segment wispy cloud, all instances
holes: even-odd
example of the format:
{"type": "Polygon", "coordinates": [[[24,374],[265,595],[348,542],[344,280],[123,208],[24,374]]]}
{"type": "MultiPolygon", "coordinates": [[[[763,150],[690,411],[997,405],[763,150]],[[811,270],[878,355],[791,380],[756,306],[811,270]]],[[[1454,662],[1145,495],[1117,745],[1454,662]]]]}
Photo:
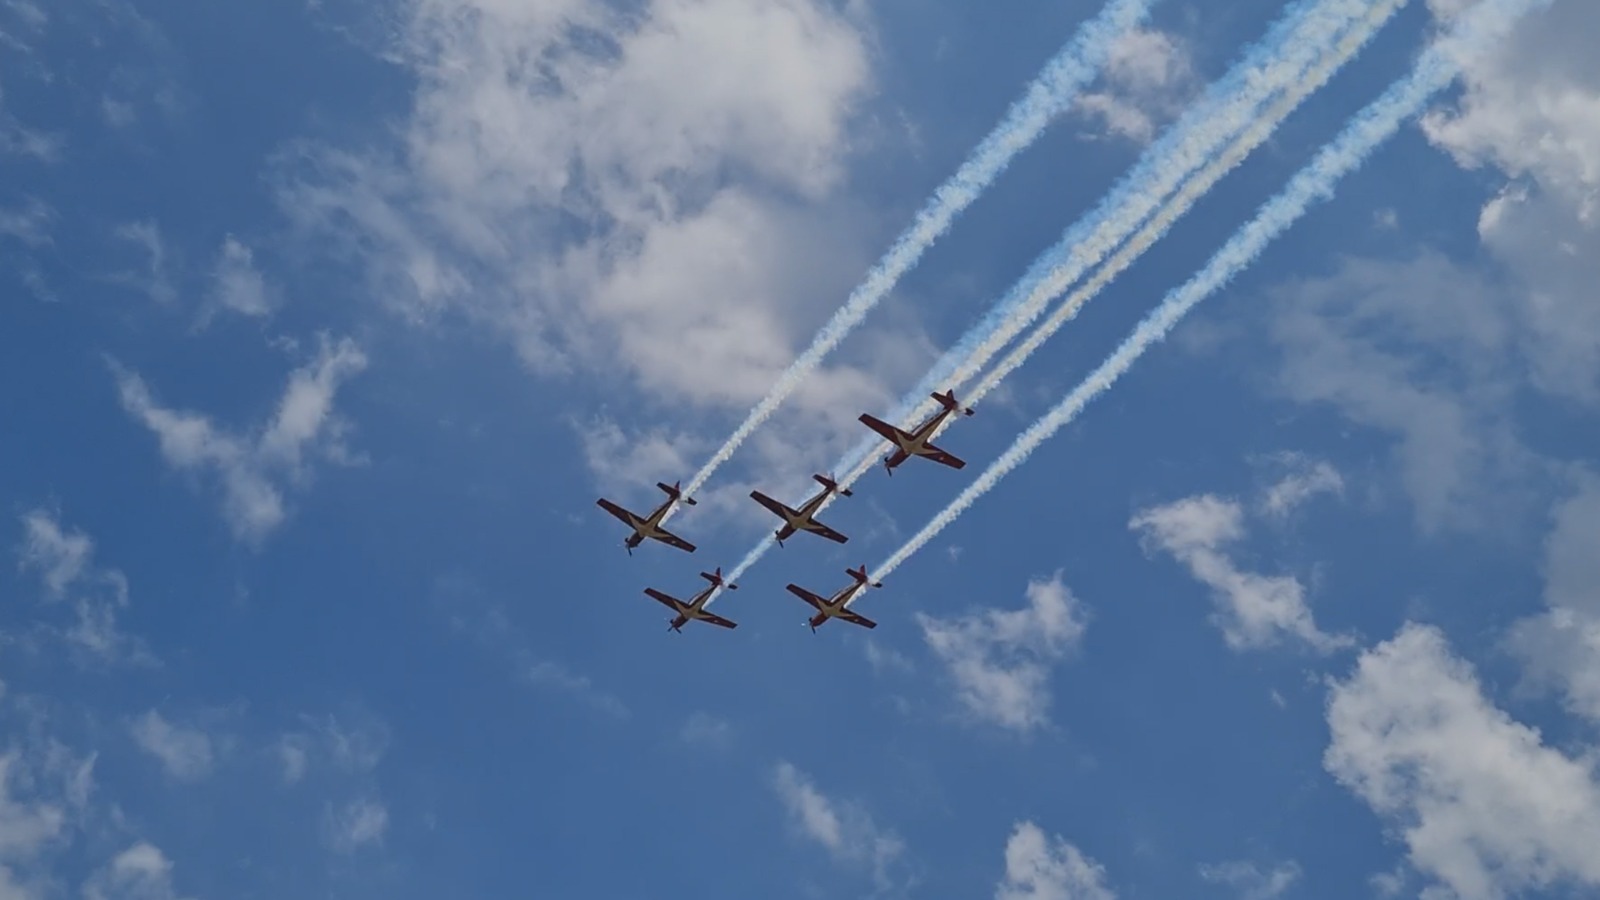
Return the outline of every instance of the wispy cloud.
{"type": "Polygon", "coordinates": [[[888,889],[891,883],[891,868],[905,851],[905,845],[897,835],[876,825],[869,814],[858,804],[831,798],[820,791],[810,777],[790,763],[783,760],[775,766],[772,783],[789,816],[791,824],[799,834],[823,847],[836,862],[870,869],[879,890],[888,889]]]}
{"type": "Polygon", "coordinates": [[[1593,889],[1600,887],[1600,859],[1592,850],[1600,844],[1600,787],[1590,760],[1574,759],[1543,743],[1539,732],[1515,721],[1488,700],[1470,666],[1453,654],[1438,629],[1408,622],[1394,637],[1363,654],[1350,677],[1332,684],[1326,713],[1332,741],[1323,759],[1328,772],[1366,803],[1405,842],[1412,866],[1465,900],[1492,900],[1565,882],[1593,889]]]}
{"type": "Polygon", "coordinates": [[[1107,885],[1107,873],[1103,866],[1084,855],[1077,847],[1058,836],[1051,837],[1030,820],[1017,823],[1005,847],[1005,873],[995,892],[995,900],[1115,900],[1116,895],[1107,885]]]}
{"type": "Polygon", "coordinates": [[[275,293],[255,263],[252,249],[230,234],[226,236],[218,254],[211,276],[210,306],[201,321],[207,321],[216,310],[224,310],[250,317],[260,318],[269,315],[277,305],[275,293]]]}
{"type": "Polygon", "coordinates": [[[169,777],[182,782],[197,782],[207,779],[213,771],[215,755],[211,736],[201,728],[178,724],[168,720],[153,708],[132,721],[129,726],[130,733],[138,747],[156,759],[169,777]]]}
{"type": "Polygon", "coordinates": [[[143,269],[119,271],[107,277],[110,282],[123,285],[146,294],[154,302],[164,305],[175,303],[179,295],[171,271],[172,264],[162,232],[154,221],[140,221],[121,224],[114,229],[113,236],[126,243],[133,245],[143,252],[145,259],[143,269]]]}
{"type": "Polygon", "coordinates": [[[56,215],[50,206],[34,198],[30,198],[19,207],[0,208],[0,235],[17,241],[30,248],[37,248],[50,245],[53,241],[51,234],[56,215]]]}
{"type": "Polygon", "coordinates": [[[726,751],[731,746],[734,735],[733,725],[726,719],[701,711],[697,711],[689,716],[679,730],[679,737],[684,743],[695,746],[726,751]]]}
{"type": "Polygon", "coordinates": [[[366,356],[349,338],[333,342],[322,336],[316,358],[291,373],[274,417],[251,434],[230,433],[199,413],[161,407],[141,377],[113,363],[123,408],[157,435],[163,457],[176,469],[208,473],[221,483],[224,515],[237,539],[257,545],[286,519],[285,487],[302,485],[310,478],[309,456],[315,455],[336,463],[347,464],[355,461],[343,440],[350,426],[332,409],[336,393],[343,382],[367,367],[366,356]]]}
{"type": "Polygon", "coordinates": [[[75,614],[75,621],[58,632],[77,653],[96,664],[121,663],[148,665],[159,664],[143,641],[121,631],[117,623],[118,613],[129,605],[129,584],[121,570],[97,567],[93,564],[94,542],[85,532],[64,527],[53,510],[36,509],[21,516],[25,536],[18,552],[20,570],[39,574],[49,600],[55,602],[66,601],[75,614]]]}
{"type": "Polygon", "coordinates": [[[1050,700],[1049,679],[1053,665],[1077,647],[1087,628],[1088,612],[1065,584],[1059,572],[1049,581],[1031,581],[1026,590],[1027,606],[1016,610],[987,609],[953,619],[942,619],[918,613],[917,619],[929,648],[944,664],[956,686],[958,699],[972,719],[1024,733],[1047,724],[1050,700]]]}
{"type": "Polygon", "coordinates": [[[1128,139],[1143,144],[1152,140],[1161,121],[1177,116],[1194,87],[1196,80],[1188,51],[1180,38],[1162,31],[1140,29],[1125,34],[1114,44],[1106,66],[1104,89],[1083,95],[1076,110],[1080,117],[1100,123],[1107,134],[1128,139]]]}
{"type": "Polygon", "coordinates": [[[1205,881],[1230,887],[1235,891],[1238,900],[1276,900],[1281,897],[1300,879],[1302,872],[1299,864],[1293,861],[1277,863],[1265,870],[1256,864],[1248,861],[1230,861],[1214,864],[1204,864],[1199,867],[1200,877],[1205,881]]]}
{"type": "Polygon", "coordinates": [[[24,571],[37,571],[53,597],[61,597],[69,587],[83,577],[91,562],[94,542],[83,532],[65,530],[54,513],[43,509],[38,509],[23,515],[22,520],[26,536],[19,552],[20,568],[24,571]]]}
{"type": "Polygon", "coordinates": [[[620,698],[596,684],[592,678],[574,670],[564,663],[535,652],[520,629],[511,621],[503,607],[482,596],[478,587],[469,577],[454,574],[440,577],[436,585],[436,597],[452,627],[505,661],[518,682],[569,696],[612,718],[625,719],[632,713],[620,698]]]}
{"type": "Polygon", "coordinates": [[[1579,475],[1573,491],[1555,507],[1551,529],[1545,540],[1543,566],[1545,612],[1516,623],[1507,639],[1511,648],[1524,662],[1529,683],[1537,687],[1554,686],[1563,693],[1568,710],[1600,724],[1600,554],[1595,554],[1595,539],[1600,533],[1600,475],[1586,471],[1579,475]]]}
{"type": "Polygon", "coordinates": [[[1279,518],[1287,517],[1307,501],[1322,494],[1342,495],[1345,487],[1343,477],[1333,465],[1325,460],[1315,459],[1296,453],[1281,453],[1272,458],[1272,462],[1286,471],[1278,481],[1266,488],[1259,503],[1266,514],[1279,518]]]}
{"type": "Polygon", "coordinates": [[[369,845],[381,844],[389,826],[389,813],[387,807],[379,800],[367,798],[354,800],[338,808],[329,805],[324,812],[324,837],[330,849],[340,853],[349,854],[369,845]]]}
{"type": "Polygon", "coordinates": [[[1196,579],[1211,588],[1218,610],[1212,619],[1222,631],[1229,647],[1235,650],[1260,649],[1280,645],[1285,638],[1296,638],[1320,653],[1328,653],[1354,645],[1351,637],[1325,633],[1318,628],[1306,599],[1306,588],[1293,576],[1270,576],[1241,570],[1223,549],[1244,540],[1244,508],[1236,501],[1211,495],[1200,495],[1142,511],[1133,517],[1128,527],[1142,534],[1147,546],[1167,552],[1185,565],[1196,579]]]}
{"type": "Polygon", "coordinates": [[[139,841],[121,852],[104,868],[97,872],[85,885],[83,891],[86,900],[181,900],[173,882],[173,864],[158,847],[146,841],[139,841]]]}
{"type": "Polygon", "coordinates": [[[303,728],[281,734],[271,747],[280,766],[282,779],[287,784],[298,783],[314,766],[327,768],[346,775],[366,776],[377,767],[387,752],[390,740],[390,731],[380,720],[364,712],[359,711],[339,716],[331,714],[319,717],[302,716],[303,728]]]}

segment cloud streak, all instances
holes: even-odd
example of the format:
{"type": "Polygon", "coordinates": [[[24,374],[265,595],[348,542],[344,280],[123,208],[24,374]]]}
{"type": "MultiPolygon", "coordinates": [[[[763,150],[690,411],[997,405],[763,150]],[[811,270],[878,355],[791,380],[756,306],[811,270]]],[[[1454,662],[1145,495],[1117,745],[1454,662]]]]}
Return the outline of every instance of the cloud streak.
{"type": "Polygon", "coordinates": [[[1473,53],[1505,33],[1523,14],[1548,4],[1549,0],[1487,0],[1463,15],[1449,35],[1429,47],[1410,74],[1391,86],[1380,98],[1357,114],[1335,140],[1329,144],[1274,197],[1190,280],[1170,293],[1108,358],[1053,409],[1034,423],[971,485],[874,571],[879,579],[888,575],[1027,459],[1037,447],[1071,421],[1093,400],[1109,389],[1154,344],[1162,340],[1191,309],[1253,263],[1264,249],[1319,201],[1329,199],[1340,179],[1363,164],[1373,151],[1458,75],[1462,56],[1473,53]]]}
{"type": "Polygon", "coordinates": [[[367,368],[367,357],[350,339],[333,342],[322,338],[317,358],[292,373],[273,418],[255,434],[239,435],[224,431],[203,414],[161,406],[140,376],[112,362],[123,408],[158,436],[161,454],[173,468],[189,471],[209,471],[220,481],[223,492],[223,512],[236,538],[256,545],[262,541],[288,516],[281,482],[302,483],[309,475],[306,457],[314,451],[335,462],[352,461],[342,438],[348,426],[333,410],[335,395],[344,381],[367,368]]]}

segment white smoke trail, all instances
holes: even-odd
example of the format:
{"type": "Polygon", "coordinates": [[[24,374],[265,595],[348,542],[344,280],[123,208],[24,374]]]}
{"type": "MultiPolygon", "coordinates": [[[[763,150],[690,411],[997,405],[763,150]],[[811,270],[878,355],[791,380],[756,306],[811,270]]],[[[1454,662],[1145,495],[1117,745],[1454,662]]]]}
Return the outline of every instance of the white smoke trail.
{"type": "Polygon", "coordinates": [[[685,492],[692,497],[807,376],[888,293],[931,244],[948,230],[956,216],[974,201],[1006,169],[1015,156],[1037,139],[1051,120],[1063,112],[1105,62],[1116,42],[1144,22],[1156,0],[1111,0],[1094,19],[1082,26],[1071,42],[1056,55],[958,171],[937,190],[910,226],[896,241],[792,365],[780,375],[776,383],[716,453],[692,478],[685,492]]]}
{"type": "Polygon", "coordinates": [[[1410,75],[1390,87],[1378,100],[1364,109],[1279,194],[1267,202],[1191,280],[1168,294],[1127,339],[1057,406],[1031,426],[983,474],[874,571],[875,578],[885,578],[1019,465],[1043,442],[1076,417],[1087,404],[1110,388],[1151,345],[1163,339],[1191,308],[1223,286],[1254,261],[1267,246],[1318,201],[1331,198],[1337,181],[1364,163],[1372,152],[1459,74],[1461,57],[1479,53],[1485,45],[1503,35],[1524,13],[1547,6],[1552,0],[1485,0],[1462,15],[1448,37],[1437,42],[1426,51],[1410,75]]]}
{"type": "MultiPolygon", "coordinates": [[[[1266,140],[1280,123],[1368,43],[1407,0],[1305,0],[1286,11],[1262,38],[1151,148],[1093,212],[1072,227],[1056,246],[1040,257],[1001,303],[930,371],[890,421],[918,421],[935,408],[928,393],[939,386],[956,387],[977,372],[1060,293],[1154,213],[1135,238],[1006,360],[964,402],[975,403],[1077,312],[1082,305],[1154,243],[1213,186],[1266,140]]],[[[848,489],[874,466],[880,439],[871,435],[850,451],[833,471],[846,471],[838,484],[848,489]]],[[[734,570],[742,575],[776,545],[770,536],[748,553],[734,570]]],[[[819,516],[836,498],[829,496],[816,512],[819,516]]]]}
{"type": "MultiPolygon", "coordinates": [[[[1122,243],[1124,249],[1097,275],[1098,287],[1075,296],[1029,339],[1028,349],[1008,358],[998,375],[992,373],[961,400],[972,405],[989,392],[1036,347],[1074,316],[1083,303],[1142,254],[1222,178],[1244,161],[1308,96],[1319,89],[1362,48],[1408,0],[1338,0],[1294,7],[1150,149],[1092,213],[1073,225],[1053,248],[1041,255],[998,305],[934,366],[906,398],[893,421],[919,421],[936,409],[928,394],[938,388],[959,388],[1044,312],[1048,304],[1122,243]],[[1147,223],[1129,250],[1129,233],[1147,223]]],[[[846,456],[855,479],[871,468],[872,439],[846,456]]]]}
{"type": "Polygon", "coordinates": [[[1076,316],[1084,305],[1150,248],[1206,193],[1270,137],[1277,127],[1313,93],[1322,87],[1371,40],[1407,0],[1381,0],[1342,38],[1325,59],[1299,80],[1201,172],[1193,178],[1112,257],[1089,280],[1071,293],[1052,314],[979,381],[964,400],[972,405],[979,402],[1065,324],[1076,316]]]}

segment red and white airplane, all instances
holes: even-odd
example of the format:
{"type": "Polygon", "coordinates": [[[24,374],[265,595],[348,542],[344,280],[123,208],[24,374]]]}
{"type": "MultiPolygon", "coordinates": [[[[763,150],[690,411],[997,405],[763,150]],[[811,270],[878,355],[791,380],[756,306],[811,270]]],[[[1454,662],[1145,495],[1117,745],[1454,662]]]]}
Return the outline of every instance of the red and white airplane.
{"type": "Polygon", "coordinates": [[[852,496],[850,489],[841,489],[835,481],[818,473],[812,478],[824,487],[821,491],[806,501],[798,511],[758,491],[751,491],[751,497],[784,520],[785,525],[774,533],[780,547],[784,541],[799,531],[809,532],[841,544],[847,541],[847,537],[814,519],[815,512],[830,495],[836,492],[843,496],[852,496]]]}
{"type": "Polygon", "coordinates": [[[861,414],[860,421],[884,437],[896,446],[895,452],[883,460],[891,476],[894,469],[911,457],[923,457],[958,470],[966,465],[964,461],[928,442],[934,433],[950,415],[960,410],[969,417],[975,413],[971,408],[962,409],[957,402],[952,389],[942,394],[935,392],[931,396],[942,404],[943,409],[927,419],[910,432],[905,431],[868,414],[861,414]]]}
{"type": "MultiPolygon", "coordinates": [[[[691,620],[697,620],[730,629],[737,627],[736,623],[705,610],[704,606],[716,589],[725,585],[719,567],[712,573],[700,573],[711,585],[686,602],[670,596],[653,588],[646,588],[644,593],[674,610],[677,614],[675,618],[669,621],[669,630],[681,633],[681,627],[691,620]]],[[[727,590],[737,590],[737,584],[726,584],[727,590]]]]}
{"type": "Polygon", "coordinates": [[[846,605],[856,593],[866,586],[881,588],[882,584],[878,582],[869,582],[866,568],[863,564],[859,569],[846,569],[847,573],[855,579],[854,583],[838,591],[830,598],[826,599],[794,584],[787,585],[787,589],[819,611],[807,621],[813,632],[830,618],[837,618],[870,629],[876,627],[876,623],[848,609],[846,605]]]}
{"type": "Polygon", "coordinates": [[[696,500],[681,495],[679,482],[672,485],[658,483],[658,487],[668,495],[668,499],[646,516],[642,517],[623,508],[603,497],[597,501],[599,506],[629,526],[634,532],[624,543],[630,555],[646,538],[657,540],[688,552],[694,552],[695,546],[661,527],[660,522],[672,505],[680,500],[689,505],[696,505],[696,500]]]}

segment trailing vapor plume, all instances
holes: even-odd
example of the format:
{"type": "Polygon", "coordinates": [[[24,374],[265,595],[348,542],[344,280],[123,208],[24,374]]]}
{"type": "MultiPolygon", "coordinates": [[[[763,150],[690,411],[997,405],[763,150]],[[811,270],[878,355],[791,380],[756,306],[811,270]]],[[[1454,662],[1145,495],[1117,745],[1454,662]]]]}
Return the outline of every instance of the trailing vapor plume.
{"type": "Polygon", "coordinates": [[[1017,437],[1015,443],[950,504],[873,572],[880,579],[894,571],[1007,475],[1023,464],[1037,447],[1071,421],[1093,400],[1110,388],[1154,344],[1163,339],[1191,308],[1218,290],[1257,259],[1267,246],[1319,201],[1330,199],[1339,180],[1363,164],[1371,153],[1458,76],[1462,58],[1473,55],[1501,36],[1525,13],[1548,6],[1551,0],[1485,0],[1461,15],[1452,31],[1427,49],[1410,74],[1390,87],[1379,99],[1357,114],[1335,138],[1273,198],[1189,281],[1170,292],[1109,357],[1054,408],[1017,437]]]}
{"type": "Polygon", "coordinates": [[[947,231],[958,214],[978,198],[1019,153],[1035,141],[1052,119],[1061,114],[1104,65],[1117,41],[1141,25],[1157,0],[1111,0],[1046,66],[996,128],[989,133],[957,172],[937,189],[910,226],[898,238],[793,364],[781,374],[774,385],[684,489],[692,497],[799,385],[893,288],[899,278],[913,267],[927,248],[947,231]]]}

